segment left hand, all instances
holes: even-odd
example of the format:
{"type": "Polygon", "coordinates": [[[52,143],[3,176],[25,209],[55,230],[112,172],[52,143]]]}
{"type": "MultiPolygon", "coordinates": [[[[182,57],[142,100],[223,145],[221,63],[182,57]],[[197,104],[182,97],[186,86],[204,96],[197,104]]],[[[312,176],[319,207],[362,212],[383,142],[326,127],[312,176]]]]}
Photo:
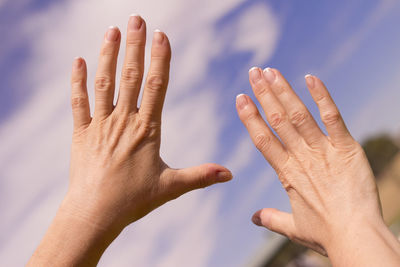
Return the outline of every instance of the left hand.
{"type": "MultiPolygon", "coordinates": [[[[262,209],[253,216],[254,223],[286,236],[290,239],[309,247],[324,255],[329,254],[334,263],[341,262],[346,255],[354,255],[361,252],[368,254],[369,248],[365,244],[380,244],[375,250],[377,254],[390,255],[391,249],[398,250],[398,246],[383,221],[375,179],[366,157],[361,147],[352,137],[347,129],[339,111],[322,81],[315,76],[307,75],[306,80],[310,92],[320,111],[321,118],[329,135],[323,133],[307,108],[293,90],[289,83],[277,69],[268,68],[263,71],[258,68],[251,68],[249,78],[255,95],[265,113],[267,122],[263,120],[254,102],[246,94],[237,97],[237,108],[239,116],[256,146],[275,170],[289,197],[292,213],[287,213],[271,208],[262,209]],[[392,248],[385,250],[385,242],[391,243],[392,248]]],[[[353,261],[345,259],[348,266],[357,266],[353,261]]]]}

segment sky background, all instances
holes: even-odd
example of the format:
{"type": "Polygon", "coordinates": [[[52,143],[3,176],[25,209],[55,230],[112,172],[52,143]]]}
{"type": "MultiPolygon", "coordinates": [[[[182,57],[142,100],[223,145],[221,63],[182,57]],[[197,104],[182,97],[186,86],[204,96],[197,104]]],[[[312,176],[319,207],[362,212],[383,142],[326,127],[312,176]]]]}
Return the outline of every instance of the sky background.
{"type": "MultiPolygon", "coordinates": [[[[121,29],[124,40],[127,21],[130,13],[138,13],[147,21],[149,42],[153,30],[159,28],[169,35],[173,51],[171,77],[163,117],[162,156],[171,167],[186,167],[207,162],[223,164],[233,171],[234,179],[228,183],[189,193],[163,206],[127,228],[102,257],[99,266],[245,266],[276,245],[276,236],[252,224],[250,218],[255,211],[264,207],[273,207],[288,211],[290,204],[273,171],[253,146],[235,111],[235,96],[240,93],[247,93],[254,99],[248,80],[248,70],[253,66],[279,68],[317,118],[318,112],[305,88],[304,75],[310,73],[318,76],[326,83],[353,135],[360,142],[369,136],[384,132],[398,135],[400,128],[400,31],[400,2],[396,0],[342,0],[332,1],[310,0],[305,1],[181,0],[0,0],[0,257],[4,266],[21,266],[27,262],[51,221],[67,189],[72,123],[69,100],[70,69],[74,57],[81,56],[87,60],[89,73],[89,93],[93,97],[93,82],[101,41],[108,26],[115,25],[121,29]]],[[[120,60],[125,48],[121,46],[120,60]]]]}

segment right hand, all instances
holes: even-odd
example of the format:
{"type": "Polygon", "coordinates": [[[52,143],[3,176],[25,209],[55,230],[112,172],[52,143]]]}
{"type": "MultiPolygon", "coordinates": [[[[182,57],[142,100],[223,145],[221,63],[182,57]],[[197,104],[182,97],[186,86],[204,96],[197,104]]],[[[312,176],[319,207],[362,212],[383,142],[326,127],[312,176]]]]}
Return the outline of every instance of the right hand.
{"type": "Polygon", "coordinates": [[[87,74],[85,62],[81,59],[76,59],[72,74],[72,104],[74,119],[74,131],[72,144],[70,186],[65,202],[73,213],[84,213],[80,216],[91,218],[99,227],[106,228],[110,226],[121,229],[130,223],[139,219],[157,207],[191,190],[230,180],[232,176],[229,170],[217,164],[207,164],[185,169],[172,169],[162,160],[159,154],[161,138],[161,115],[169,78],[171,48],[167,35],[157,30],[154,34],[151,51],[151,63],[144,84],[142,100],[138,109],[138,99],[143,77],[146,34],[146,23],[140,16],[131,16],[128,27],[125,61],[122,70],[121,82],[117,104],[113,104],[117,61],[121,38],[121,34],[118,28],[110,28],[106,33],[100,55],[95,84],[95,96],[94,117],[90,117],[89,105],[86,87],[87,74]]]}
{"type": "Polygon", "coordinates": [[[141,218],[159,206],[189,191],[230,180],[233,176],[228,169],[216,164],[205,164],[195,167],[180,169],[170,168],[161,158],[159,153],[161,141],[161,116],[169,78],[171,51],[169,40],[165,34],[158,31],[154,33],[151,51],[151,64],[144,84],[142,100],[138,109],[138,99],[143,79],[146,32],[146,24],[140,16],[131,16],[128,25],[126,52],[117,104],[114,106],[115,77],[121,34],[118,28],[113,27],[108,30],[103,41],[95,82],[95,97],[94,114],[91,118],[87,89],[87,71],[85,61],[80,58],[75,60],[72,72],[72,109],[74,124],[74,131],[72,140],[70,182],[68,192],[43,240],[29,262],[28,266],[95,266],[104,251],[125,226],[141,218]]]}
{"type": "MultiPolygon", "coordinates": [[[[290,199],[292,214],[268,208],[257,211],[253,217],[253,223],[284,235],[290,239],[309,247],[325,255],[340,246],[345,247],[345,242],[351,242],[365,231],[380,232],[386,229],[382,218],[379,199],[373,174],[362,148],[352,137],[348,131],[336,106],[323,83],[316,77],[307,74],[306,80],[309,90],[320,111],[321,117],[329,136],[323,133],[305,106],[278,70],[269,68],[263,71],[254,67],[250,72],[250,82],[255,95],[265,112],[270,128],[264,121],[251,99],[245,95],[239,95],[237,99],[237,108],[239,116],[246,127],[255,145],[275,170],[290,199]],[[278,134],[280,140],[273,134],[270,127],[278,134]]],[[[393,243],[394,250],[399,248],[393,243]]]]}

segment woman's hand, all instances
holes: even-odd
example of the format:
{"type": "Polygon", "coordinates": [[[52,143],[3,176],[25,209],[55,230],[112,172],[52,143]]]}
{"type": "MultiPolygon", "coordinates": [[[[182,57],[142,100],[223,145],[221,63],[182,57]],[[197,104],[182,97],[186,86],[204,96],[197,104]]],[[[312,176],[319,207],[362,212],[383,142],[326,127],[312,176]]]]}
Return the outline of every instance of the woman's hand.
{"type": "Polygon", "coordinates": [[[191,190],[230,180],[232,176],[229,170],[216,164],[208,164],[186,169],[171,169],[159,156],[160,147],[161,115],[169,77],[171,50],[168,38],[164,33],[158,31],[154,32],[151,54],[151,63],[144,86],[140,109],[137,104],[143,76],[146,33],[146,24],[140,16],[131,16],[128,25],[126,52],[117,104],[113,103],[114,98],[116,69],[121,37],[120,31],[115,27],[111,27],[106,33],[100,55],[95,82],[95,105],[93,119],[90,114],[86,82],[87,74],[86,65],[83,59],[79,58],[74,61],[72,73],[72,106],[74,125],[71,159],[70,180],[69,190],[47,234],[31,260],[32,265],[40,265],[46,262],[53,266],[63,263],[67,265],[95,265],[105,249],[125,226],[139,219],[157,207],[191,190]]]}
{"type": "Polygon", "coordinates": [[[231,173],[224,167],[212,163],[188,169],[178,170],[169,168],[159,156],[161,128],[161,114],[169,77],[169,69],[171,54],[170,44],[166,35],[158,30],[154,34],[151,55],[151,63],[144,86],[143,97],[140,108],[136,108],[143,75],[146,33],[146,24],[139,16],[131,16],[128,28],[126,52],[117,105],[113,105],[117,59],[120,42],[120,31],[116,28],[110,28],[106,34],[99,61],[99,65],[95,80],[95,106],[93,119],[90,115],[86,86],[86,68],[83,59],[75,59],[72,75],[72,104],[74,119],[74,130],[72,148],[70,185],[68,196],[77,212],[83,212],[100,219],[97,223],[100,228],[115,224],[122,227],[142,217],[155,208],[191,190],[208,186],[217,182],[225,182],[231,179],[231,173]]]}
{"type": "Polygon", "coordinates": [[[264,110],[269,126],[264,121],[251,99],[245,95],[238,95],[237,100],[238,115],[246,127],[255,145],[275,170],[289,197],[292,209],[291,214],[269,208],[256,212],[253,217],[254,223],[286,236],[290,239],[309,247],[325,255],[329,255],[333,263],[342,266],[353,266],[357,264],[357,257],[368,252],[368,245],[372,253],[388,256],[382,261],[363,261],[371,266],[379,266],[372,263],[395,263],[400,251],[399,245],[387,229],[382,219],[379,199],[373,174],[361,146],[352,138],[346,127],[336,106],[324,85],[317,77],[306,75],[306,82],[310,92],[320,111],[321,118],[329,135],[325,136],[307,109],[278,70],[268,68],[263,71],[258,68],[252,68],[249,73],[251,86],[256,97],[264,110]],[[280,139],[275,136],[270,127],[274,130],[280,139]]]}

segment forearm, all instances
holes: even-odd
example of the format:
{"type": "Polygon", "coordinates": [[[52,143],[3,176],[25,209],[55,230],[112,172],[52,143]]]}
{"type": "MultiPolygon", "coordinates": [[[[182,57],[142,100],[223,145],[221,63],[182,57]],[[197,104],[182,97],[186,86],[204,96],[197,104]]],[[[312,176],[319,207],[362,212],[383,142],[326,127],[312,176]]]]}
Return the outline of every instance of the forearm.
{"type": "Polygon", "coordinates": [[[400,244],[383,222],[376,222],[378,223],[363,224],[345,229],[337,234],[327,247],[329,257],[334,267],[335,266],[399,266],[400,262],[400,244]]]}
{"type": "Polygon", "coordinates": [[[45,236],[29,261],[27,266],[95,266],[106,249],[121,231],[115,230],[112,231],[101,228],[88,217],[86,218],[80,215],[74,213],[64,201],[60,207],[56,215],[45,236]]]}

